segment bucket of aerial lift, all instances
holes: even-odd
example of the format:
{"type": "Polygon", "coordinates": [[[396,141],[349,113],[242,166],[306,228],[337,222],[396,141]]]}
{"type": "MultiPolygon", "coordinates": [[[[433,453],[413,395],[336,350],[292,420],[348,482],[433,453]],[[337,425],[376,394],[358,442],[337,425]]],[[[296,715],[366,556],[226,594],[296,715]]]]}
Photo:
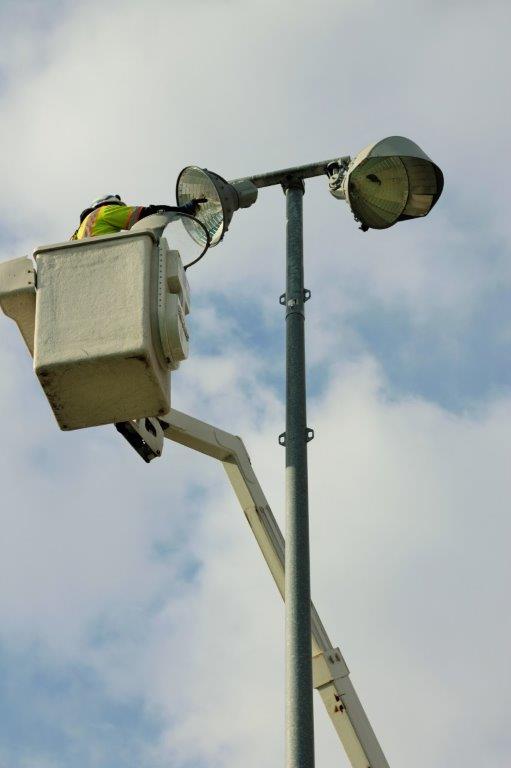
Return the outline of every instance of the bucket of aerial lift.
{"type": "Polygon", "coordinates": [[[6,314],[16,321],[34,359],[34,369],[61,429],[69,430],[159,416],[170,411],[170,374],[188,354],[188,335],[184,319],[189,310],[189,289],[179,252],[171,250],[162,234],[166,221],[151,229],[149,219],[146,227],[124,233],[42,246],[34,252],[35,270],[30,259],[17,259],[0,265],[0,305],[6,314]]]}
{"type": "Polygon", "coordinates": [[[37,278],[34,359],[34,370],[43,388],[60,427],[65,430],[87,427],[166,413],[170,406],[170,375],[158,348],[157,329],[157,301],[158,259],[153,257],[158,245],[150,231],[131,235],[97,237],[40,247],[35,252],[37,278]]]}

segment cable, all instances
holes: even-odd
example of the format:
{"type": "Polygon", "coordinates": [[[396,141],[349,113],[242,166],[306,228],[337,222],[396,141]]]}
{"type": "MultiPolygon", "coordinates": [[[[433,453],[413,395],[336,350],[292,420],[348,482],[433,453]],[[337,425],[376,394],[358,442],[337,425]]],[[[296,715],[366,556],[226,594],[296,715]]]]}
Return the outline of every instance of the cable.
{"type": "Polygon", "coordinates": [[[190,267],[194,265],[200,261],[203,257],[208,249],[207,247],[206,250],[199,256],[194,260],[185,265],[184,265],[183,269],[186,271],[190,267]]]}
{"type": "Polygon", "coordinates": [[[206,239],[206,245],[204,249],[200,255],[190,262],[183,267],[185,271],[190,267],[196,264],[203,258],[207,251],[210,247],[211,239],[210,235],[207,229],[203,223],[197,218],[189,214],[180,213],[179,215],[184,217],[189,218],[200,225],[204,231],[206,239]]]}

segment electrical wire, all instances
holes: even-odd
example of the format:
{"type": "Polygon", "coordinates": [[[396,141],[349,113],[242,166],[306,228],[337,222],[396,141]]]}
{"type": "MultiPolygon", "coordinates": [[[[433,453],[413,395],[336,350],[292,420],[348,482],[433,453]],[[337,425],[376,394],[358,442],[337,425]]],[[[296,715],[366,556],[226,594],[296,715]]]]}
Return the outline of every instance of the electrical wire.
{"type": "Polygon", "coordinates": [[[197,218],[189,214],[185,214],[181,213],[180,216],[192,219],[192,220],[200,225],[204,231],[206,238],[206,246],[200,255],[190,262],[183,267],[185,271],[190,267],[196,264],[203,258],[210,247],[211,242],[211,238],[209,233],[207,229],[203,223],[197,218]]]}

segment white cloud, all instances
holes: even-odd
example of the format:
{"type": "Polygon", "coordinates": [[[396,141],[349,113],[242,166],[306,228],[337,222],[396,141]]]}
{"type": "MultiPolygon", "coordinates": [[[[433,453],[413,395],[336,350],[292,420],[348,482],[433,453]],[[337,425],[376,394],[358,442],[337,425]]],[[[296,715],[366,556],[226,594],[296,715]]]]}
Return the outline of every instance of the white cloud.
{"type": "MultiPolygon", "coordinates": [[[[510,702],[507,690],[490,682],[501,675],[511,626],[501,617],[510,573],[505,544],[510,534],[507,512],[509,489],[506,466],[511,414],[511,403],[505,400],[479,416],[455,417],[423,401],[393,402],[385,399],[385,386],[372,364],[361,364],[338,374],[323,402],[312,409],[311,420],[318,435],[310,450],[312,539],[314,598],[333,641],[343,647],[356,685],[392,764],[438,765],[461,748],[467,765],[477,765],[485,752],[487,765],[504,765],[498,745],[484,744],[505,727],[501,716],[510,702]],[[481,712],[472,703],[486,697],[490,688],[495,698],[481,712]]],[[[148,704],[165,713],[170,724],[160,750],[176,759],[206,759],[221,766],[280,764],[282,751],[283,611],[250,532],[230,493],[219,485],[207,499],[196,533],[194,551],[203,561],[199,580],[187,591],[170,599],[149,625],[146,647],[133,651],[131,669],[141,663],[148,704]]],[[[246,441],[270,500],[281,498],[283,454],[274,441],[275,425],[270,417],[246,441]]],[[[319,709],[318,759],[338,759],[340,746],[325,727],[326,715],[319,709]]]]}
{"type": "MultiPolygon", "coordinates": [[[[324,389],[310,403],[309,422],[317,432],[310,449],[313,596],[332,638],[344,650],[355,684],[392,764],[505,766],[511,753],[504,714],[509,706],[508,646],[511,638],[504,589],[509,580],[507,511],[510,402],[506,395],[457,416],[418,396],[398,399],[375,358],[365,351],[352,319],[382,309],[404,314],[415,332],[427,326],[454,357],[466,347],[465,330],[498,289],[509,287],[502,138],[510,124],[505,92],[507,4],[447,3],[414,4],[270,2],[151,3],[11,4],[3,20],[0,105],[2,259],[21,255],[40,243],[67,238],[88,199],[111,189],[138,203],[168,200],[179,168],[188,163],[204,164],[230,177],[355,151],[373,138],[396,132],[414,137],[446,171],[446,192],[430,218],[382,233],[359,234],[346,208],[329,197],[321,181],[309,182],[305,199],[306,279],[314,297],[308,306],[309,362],[324,371],[324,389]]],[[[177,765],[198,760],[221,767],[283,764],[283,608],[241,512],[215,463],[169,444],[163,459],[145,467],[111,429],[59,434],[13,328],[5,321],[0,339],[1,509],[0,637],[5,645],[23,650],[38,642],[54,665],[80,663],[94,669],[112,700],[137,700],[163,727],[160,742],[147,744],[148,759],[177,765]]],[[[275,439],[283,427],[283,404],[268,381],[275,375],[275,349],[250,348],[240,328],[247,312],[261,313],[258,341],[284,331],[278,296],[284,289],[284,199],[280,190],[262,190],[257,206],[234,217],[227,239],[190,274],[194,294],[193,327],[201,346],[175,377],[173,405],[243,436],[277,517],[283,508],[283,453],[275,439]]],[[[317,725],[318,763],[345,758],[320,707],[317,725]]]]}
{"type": "MultiPolygon", "coordinates": [[[[333,641],[343,647],[356,685],[393,764],[439,765],[465,741],[467,765],[477,765],[484,750],[488,765],[504,765],[497,748],[487,745],[509,703],[507,689],[490,683],[501,674],[511,629],[502,612],[510,570],[505,546],[510,533],[507,512],[509,489],[507,466],[511,402],[504,400],[478,416],[454,416],[422,400],[389,401],[377,368],[369,361],[337,371],[323,400],[313,404],[309,420],[318,434],[310,449],[311,511],[314,598],[333,641]],[[486,697],[490,685],[493,697],[484,712],[474,710],[473,701],[486,697]]],[[[1,557],[11,576],[2,594],[3,639],[39,635],[54,652],[95,666],[114,698],[142,695],[148,708],[168,723],[154,758],[182,761],[202,759],[221,766],[279,764],[282,750],[283,609],[243,516],[215,465],[177,447],[158,464],[147,469],[109,440],[103,445],[79,446],[80,476],[70,461],[71,479],[59,478],[59,504],[49,482],[37,475],[37,497],[27,488],[23,505],[10,504],[3,523],[8,547],[1,557]],[[151,558],[151,544],[161,539],[163,530],[184,549],[159,564],[151,558]],[[199,473],[205,492],[198,503],[175,496],[199,473]],[[200,562],[200,570],[191,582],[177,581],[179,563],[192,557],[200,562]],[[98,646],[89,647],[91,625],[101,616],[109,632],[98,646]],[[193,532],[179,540],[184,515],[193,514],[193,532]],[[162,473],[157,492],[149,490],[152,469],[162,473]]],[[[280,518],[283,452],[275,442],[275,413],[268,407],[259,426],[246,431],[246,444],[271,502],[280,518]]],[[[340,748],[326,727],[319,708],[318,758],[336,759],[340,748]]],[[[4,469],[3,489],[15,488],[15,456],[4,469]]]]}

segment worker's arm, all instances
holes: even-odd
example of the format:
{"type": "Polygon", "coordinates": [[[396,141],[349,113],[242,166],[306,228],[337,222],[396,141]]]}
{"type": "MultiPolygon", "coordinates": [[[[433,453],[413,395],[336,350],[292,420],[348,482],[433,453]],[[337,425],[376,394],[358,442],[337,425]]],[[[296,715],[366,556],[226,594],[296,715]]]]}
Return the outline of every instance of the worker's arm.
{"type": "MultiPolygon", "coordinates": [[[[161,211],[187,214],[193,216],[196,214],[201,202],[205,202],[204,198],[199,200],[193,200],[181,206],[153,205],[143,207],[140,214],[136,220],[139,220],[145,217],[161,211]]],[[[131,226],[136,222],[134,221],[129,225],[131,226]]]]}
{"type": "Polygon", "coordinates": [[[170,212],[182,213],[194,216],[200,203],[194,200],[182,206],[169,206],[164,204],[160,204],[145,206],[111,206],[105,207],[103,215],[104,220],[109,224],[124,230],[129,230],[135,224],[142,219],[148,216],[161,211],[170,212]]]}
{"type": "Polygon", "coordinates": [[[162,205],[139,206],[115,205],[105,206],[90,214],[90,217],[97,216],[97,222],[96,227],[99,232],[104,227],[106,232],[111,228],[114,230],[128,230],[141,219],[152,214],[162,210],[169,211],[186,212],[174,207],[162,205]]]}
{"type": "Polygon", "coordinates": [[[131,229],[141,219],[160,211],[166,211],[187,214],[191,216],[195,215],[201,202],[206,202],[202,200],[193,200],[182,206],[170,206],[162,204],[146,206],[106,205],[92,211],[82,222],[70,239],[78,239],[131,229]]]}

